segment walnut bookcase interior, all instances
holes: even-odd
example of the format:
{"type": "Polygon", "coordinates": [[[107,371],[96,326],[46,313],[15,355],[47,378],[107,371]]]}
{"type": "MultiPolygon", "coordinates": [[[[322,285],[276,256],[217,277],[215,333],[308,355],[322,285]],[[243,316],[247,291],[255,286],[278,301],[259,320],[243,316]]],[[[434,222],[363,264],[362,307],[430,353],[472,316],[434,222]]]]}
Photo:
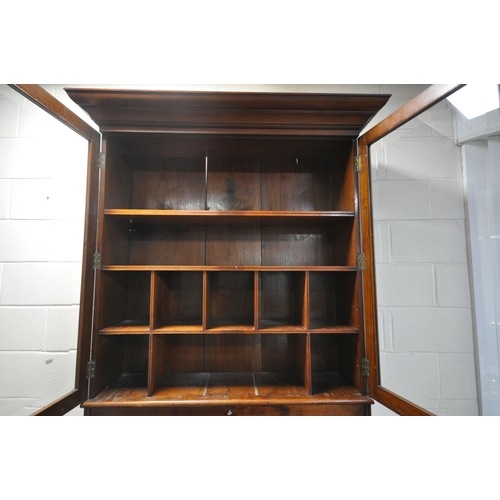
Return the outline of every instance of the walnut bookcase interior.
{"type": "Polygon", "coordinates": [[[356,263],[359,250],[359,229],[354,137],[386,98],[363,99],[324,96],[300,98],[251,94],[214,96],[197,93],[125,94],[77,90],[69,93],[101,126],[106,163],[101,175],[98,247],[101,254],[101,266],[96,275],[95,315],[92,355],[96,363],[90,398],[83,406],[92,414],[218,414],[219,408],[229,404],[244,414],[367,414],[370,402],[360,364],[364,349],[360,272],[356,263]],[[290,110],[255,110],[262,106],[290,106],[290,110]]]}

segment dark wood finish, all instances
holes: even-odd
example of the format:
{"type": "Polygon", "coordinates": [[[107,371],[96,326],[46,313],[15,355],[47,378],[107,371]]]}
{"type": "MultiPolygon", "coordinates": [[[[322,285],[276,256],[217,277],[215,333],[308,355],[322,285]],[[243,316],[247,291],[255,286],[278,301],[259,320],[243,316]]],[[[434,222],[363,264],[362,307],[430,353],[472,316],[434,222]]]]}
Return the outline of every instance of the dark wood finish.
{"type": "Polygon", "coordinates": [[[309,272],[309,297],[310,305],[309,309],[310,319],[310,329],[317,333],[322,330],[328,330],[336,326],[343,326],[357,328],[359,327],[359,314],[357,302],[356,273],[337,273],[333,274],[320,272],[309,272]]]}
{"type": "Polygon", "coordinates": [[[355,138],[371,116],[388,100],[387,96],[320,95],[72,90],[67,93],[100,125],[107,162],[102,177],[97,249],[102,253],[102,267],[97,272],[93,355],[96,360],[96,374],[90,385],[90,399],[84,403],[86,414],[219,414],[233,407],[238,414],[345,415],[369,414],[372,401],[366,394],[366,381],[360,370],[364,353],[362,292],[356,258],[361,246],[357,176],[354,168],[355,138]]]}
{"type": "Polygon", "coordinates": [[[334,172],[330,163],[326,160],[315,160],[298,158],[272,159],[265,161],[262,167],[262,210],[277,211],[324,211],[333,210],[334,204],[333,178],[334,172]]]}
{"type": "Polygon", "coordinates": [[[104,140],[103,151],[106,155],[106,175],[102,178],[101,189],[104,195],[102,199],[104,208],[116,208],[129,207],[133,206],[131,198],[132,190],[132,177],[133,173],[127,161],[125,161],[122,150],[118,147],[110,140],[104,140]]]}
{"type": "Polygon", "coordinates": [[[207,335],[205,338],[205,356],[204,363],[205,371],[210,372],[223,372],[236,373],[244,371],[262,371],[262,358],[261,347],[262,339],[261,335],[223,334],[225,335],[207,335]]]}
{"type": "Polygon", "coordinates": [[[144,272],[106,272],[101,274],[99,299],[109,305],[100,309],[97,317],[98,331],[105,332],[109,328],[123,332],[136,332],[150,329],[150,318],[151,274],[144,272]]]}
{"type": "Polygon", "coordinates": [[[461,84],[443,84],[441,85],[432,85],[387,117],[364,134],[364,141],[368,144],[372,144],[397,128],[403,125],[440,101],[444,99],[465,85],[461,84]]]}
{"type": "MultiPolygon", "coordinates": [[[[83,402],[81,391],[82,390],[76,389],[39,410],[33,413],[31,416],[62,416],[70,411],[83,402]]],[[[77,373],[78,376],[78,370],[77,373]]]]}
{"type": "Polygon", "coordinates": [[[387,101],[387,96],[380,95],[318,94],[314,95],[300,94],[275,94],[182,92],[128,91],[115,92],[107,90],[67,89],[68,94],[98,123],[102,132],[165,131],[173,133],[185,132],[210,134],[281,135],[304,135],[330,137],[345,136],[355,138],[366,123],[387,101]]]}
{"type": "Polygon", "coordinates": [[[207,158],[207,210],[216,211],[244,211],[261,210],[261,186],[260,161],[254,158],[222,157],[207,158]]]}
{"type": "Polygon", "coordinates": [[[224,226],[211,226],[206,228],[206,259],[205,261],[207,266],[261,266],[261,228],[256,226],[224,226]]]}
{"type": "Polygon", "coordinates": [[[155,229],[149,226],[143,226],[131,231],[129,264],[134,265],[201,265],[205,264],[206,242],[206,230],[202,227],[196,226],[192,227],[186,226],[165,227],[155,229]]]}
{"type": "Polygon", "coordinates": [[[92,410],[107,409],[118,411],[126,408],[130,411],[154,411],[182,413],[191,407],[194,415],[209,415],[217,409],[244,406],[249,408],[248,414],[266,414],[262,407],[285,406],[284,414],[300,406],[300,414],[323,414],[322,409],[327,409],[328,414],[349,414],[353,411],[357,414],[361,407],[369,406],[373,401],[359,392],[339,374],[335,372],[325,372],[318,376],[316,393],[309,394],[300,379],[293,372],[255,372],[241,371],[237,372],[225,372],[169,373],[164,376],[161,383],[151,396],[147,397],[147,390],[140,375],[127,374],[121,377],[95,399],[87,401],[83,406],[92,410]]]}
{"type": "MultiPolygon", "coordinates": [[[[145,406],[120,406],[104,405],[99,407],[86,407],[86,415],[99,416],[255,416],[257,412],[255,405],[205,405],[202,409],[198,406],[174,406],[170,407],[149,405],[145,406]]],[[[258,414],[264,416],[313,416],[317,415],[328,416],[365,416],[370,414],[369,406],[365,404],[307,404],[303,405],[297,404],[284,404],[280,405],[259,405],[258,414]]]]}
{"type": "Polygon", "coordinates": [[[254,274],[250,272],[209,272],[207,275],[207,295],[209,298],[207,301],[207,329],[216,329],[220,328],[233,331],[238,330],[248,331],[253,329],[255,321],[254,318],[254,274]]]}
{"type": "Polygon", "coordinates": [[[291,272],[262,272],[260,278],[260,302],[259,329],[264,330],[281,332],[291,329],[297,329],[305,331],[305,323],[306,319],[303,314],[305,307],[305,298],[306,294],[305,285],[305,277],[304,273],[291,272]]]}
{"type": "Polygon", "coordinates": [[[192,331],[197,329],[201,330],[203,326],[202,320],[203,316],[203,274],[199,272],[159,272],[153,273],[155,294],[153,302],[152,315],[153,320],[152,329],[156,331],[167,331],[171,329],[175,330],[184,327],[192,331]]]}
{"type": "Polygon", "coordinates": [[[205,165],[205,158],[189,158],[167,158],[155,159],[141,162],[138,169],[132,173],[131,200],[130,205],[115,205],[115,208],[124,208],[156,210],[204,210],[206,206],[205,165]]]}
{"type": "Polygon", "coordinates": [[[120,336],[96,336],[93,346],[93,355],[96,359],[95,376],[91,381],[90,388],[91,394],[99,394],[108,387],[111,387],[117,380],[132,379],[142,387],[146,388],[148,376],[149,343],[150,335],[122,335],[120,336]]]}
{"type": "Polygon", "coordinates": [[[334,236],[331,231],[321,226],[276,226],[276,227],[262,227],[262,265],[283,266],[322,266],[347,265],[347,263],[336,261],[334,250],[334,236]]]}
{"type": "Polygon", "coordinates": [[[338,223],[339,219],[345,218],[351,219],[355,216],[353,211],[270,211],[250,210],[246,211],[238,210],[216,211],[180,210],[155,210],[133,209],[105,209],[103,214],[119,217],[132,219],[133,223],[171,225],[187,224],[202,225],[257,225],[271,226],[284,224],[291,221],[295,224],[304,225],[318,224],[325,225],[338,223]]]}

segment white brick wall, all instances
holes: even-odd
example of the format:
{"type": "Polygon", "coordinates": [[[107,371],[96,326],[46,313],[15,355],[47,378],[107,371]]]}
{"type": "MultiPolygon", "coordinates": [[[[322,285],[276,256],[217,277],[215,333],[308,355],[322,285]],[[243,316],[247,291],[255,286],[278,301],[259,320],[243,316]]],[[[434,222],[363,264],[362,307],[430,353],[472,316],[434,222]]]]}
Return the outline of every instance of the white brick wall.
{"type": "MultiPolygon", "coordinates": [[[[460,156],[447,138],[453,131],[447,109],[427,111],[415,130],[405,125],[404,147],[391,137],[383,140],[375,150],[374,167],[375,240],[379,297],[380,338],[383,350],[383,378],[390,388],[399,390],[439,414],[475,414],[477,407],[473,377],[473,360],[460,156]]],[[[0,414],[29,414],[72,388],[77,330],[85,182],[86,142],[57,126],[58,138],[54,137],[54,126],[47,126],[37,108],[15,94],[0,101],[0,414]]],[[[372,126],[424,89],[426,85],[297,85],[247,86],[205,85],[173,86],[165,85],[154,87],[217,91],[224,90],[393,93],[390,102],[369,125],[372,126]]],[[[89,122],[89,117],[68,98],[63,89],[69,85],[45,85],[47,90],[89,122]]],[[[374,405],[374,415],[392,414],[380,405],[374,405]]]]}

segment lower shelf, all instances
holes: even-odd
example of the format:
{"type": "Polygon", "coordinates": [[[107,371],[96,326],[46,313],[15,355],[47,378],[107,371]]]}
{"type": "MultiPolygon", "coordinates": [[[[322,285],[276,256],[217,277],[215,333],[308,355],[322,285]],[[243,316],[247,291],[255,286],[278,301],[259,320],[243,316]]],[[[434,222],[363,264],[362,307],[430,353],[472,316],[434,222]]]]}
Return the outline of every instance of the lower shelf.
{"type": "Polygon", "coordinates": [[[105,414],[116,415],[120,414],[143,415],[151,414],[176,415],[327,415],[362,415],[369,414],[369,406],[373,401],[348,384],[337,372],[322,372],[313,374],[313,395],[308,395],[296,374],[289,372],[282,373],[272,372],[232,372],[228,373],[170,373],[165,376],[153,396],[147,397],[146,379],[145,375],[124,374],[97,397],[81,405],[92,414],[105,414]]]}

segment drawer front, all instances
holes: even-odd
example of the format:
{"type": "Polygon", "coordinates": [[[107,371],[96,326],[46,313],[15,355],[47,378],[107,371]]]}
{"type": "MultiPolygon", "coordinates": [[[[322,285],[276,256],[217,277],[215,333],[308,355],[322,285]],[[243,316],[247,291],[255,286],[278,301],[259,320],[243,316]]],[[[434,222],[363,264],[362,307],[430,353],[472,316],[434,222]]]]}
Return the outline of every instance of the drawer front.
{"type": "Polygon", "coordinates": [[[364,416],[370,414],[370,405],[360,404],[327,404],[309,405],[238,405],[234,406],[226,405],[184,406],[174,406],[170,407],[160,406],[138,407],[111,407],[87,408],[84,414],[94,416],[364,416]]]}

